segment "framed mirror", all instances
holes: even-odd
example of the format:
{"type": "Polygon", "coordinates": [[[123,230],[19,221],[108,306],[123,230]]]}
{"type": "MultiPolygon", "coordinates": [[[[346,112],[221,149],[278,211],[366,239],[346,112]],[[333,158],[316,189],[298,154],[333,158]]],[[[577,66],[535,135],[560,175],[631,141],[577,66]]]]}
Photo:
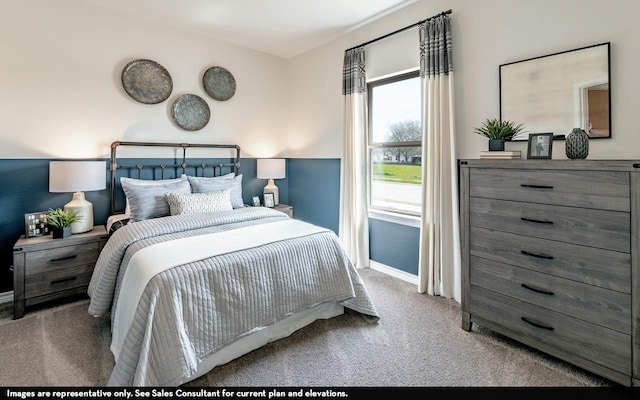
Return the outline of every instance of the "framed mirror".
{"type": "Polygon", "coordinates": [[[600,44],[499,65],[500,83],[500,119],[523,124],[524,130],[511,140],[526,141],[531,133],[553,132],[554,139],[562,139],[575,128],[580,128],[589,134],[589,138],[611,138],[610,110],[611,106],[610,81],[610,42],[600,44]]]}

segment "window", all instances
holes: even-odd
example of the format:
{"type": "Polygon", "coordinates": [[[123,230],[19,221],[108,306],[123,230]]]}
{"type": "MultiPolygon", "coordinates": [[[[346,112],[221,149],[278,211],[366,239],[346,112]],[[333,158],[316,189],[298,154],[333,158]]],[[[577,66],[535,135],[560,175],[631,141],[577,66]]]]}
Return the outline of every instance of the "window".
{"type": "Polygon", "coordinates": [[[413,72],[375,81],[368,84],[369,117],[368,150],[370,209],[419,216],[421,211],[422,185],[422,158],[421,90],[419,72],[413,72]]]}

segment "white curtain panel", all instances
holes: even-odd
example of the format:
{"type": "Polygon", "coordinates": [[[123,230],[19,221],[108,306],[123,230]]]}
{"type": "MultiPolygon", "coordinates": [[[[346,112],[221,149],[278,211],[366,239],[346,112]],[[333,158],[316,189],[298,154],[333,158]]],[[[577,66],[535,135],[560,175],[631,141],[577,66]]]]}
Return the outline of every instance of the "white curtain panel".
{"type": "Polygon", "coordinates": [[[453,72],[451,60],[451,32],[449,15],[441,15],[426,21],[419,26],[422,88],[423,118],[422,178],[423,182],[422,217],[420,236],[419,267],[419,292],[451,298],[461,302],[461,272],[457,174],[457,160],[455,150],[453,86],[453,72]]]}
{"type": "Polygon", "coordinates": [[[365,70],[365,57],[364,46],[345,51],[343,70],[343,89],[345,122],[344,129],[344,150],[341,166],[341,200],[339,230],[339,237],[351,261],[358,268],[365,268],[369,266],[369,240],[367,187],[366,140],[367,116],[366,81],[365,70]]]}

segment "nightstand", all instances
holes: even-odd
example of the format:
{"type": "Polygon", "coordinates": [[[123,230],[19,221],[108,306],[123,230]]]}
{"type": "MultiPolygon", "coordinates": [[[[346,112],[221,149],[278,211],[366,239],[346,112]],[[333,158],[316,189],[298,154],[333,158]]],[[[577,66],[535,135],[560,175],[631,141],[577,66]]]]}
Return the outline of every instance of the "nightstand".
{"type": "Polygon", "coordinates": [[[107,239],[107,234],[104,226],[95,226],[92,231],[80,234],[75,234],[63,239],[53,239],[51,235],[39,237],[26,238],[22,237],[16,242],[13,252],[14,309],[14,319],[19,319],[24,315],[25,307],[60,298],[86,293],[97,259],[107,239]]]}
{"type": "Polygon", "coordinates": [[[293,206],[281,203],[274,207],[275,210],[282,212],[286,214],[291,218],[293,218],[293,206]]]}

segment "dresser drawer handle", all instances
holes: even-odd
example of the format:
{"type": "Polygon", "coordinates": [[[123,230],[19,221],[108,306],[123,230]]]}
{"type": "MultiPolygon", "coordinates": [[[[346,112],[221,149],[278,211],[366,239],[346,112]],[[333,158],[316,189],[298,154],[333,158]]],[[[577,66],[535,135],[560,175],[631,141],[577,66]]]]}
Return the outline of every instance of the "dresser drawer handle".
{"type": "Polygon", "coordinates": [[[547,295],[554,295],[554,292],[546,290],[546,289],[539,288],[522,283],[521,285],[522,287],[531,291],[547,295]]]}
{"type": "Polygon", "coordinates": [[[74,254],[74,255],[69,256],[60,258],[53,259],[49,260],[52,262],[63,261],[73,259],[77,257],[78,256],[74,254]]]}
{"type": "Polygon", "coordinates": [[[521,320],[529,324],[542,329],[553,331],[555,329],[551,326],[547,325],[537,322],[531,320],[525,317],[521,317],[521,320]]]}
{"type": "Polygon", "coordinates": [[[553,221],[545,220],[532,219],[532,218],[521,217],[521,220],[529,222],[544,224],[553,224],[553,221]]]}
{"type": "Polygon", "coordinates": [[[531,188],[538,189],[553,189],[554,187],[555,186],[543,185],[524,184],[521,184],[521,187],[531,188]]]}
{"type": "Polygon", "coordinates": [[[553,260],[554,258],[554,257],[549,255],[543,254],[537,254],[533,253],[523,250],[521,250],[521,253],[525,255],[533,257],[538,258],[553,260]]]}
{"type": "Polygon", "coordinates": [[[77,277],[71,277],[62,279],[59,280],[51,281],[50,284],[53,285],[65,283],[73,281],[77,279],[77,277]]]}

